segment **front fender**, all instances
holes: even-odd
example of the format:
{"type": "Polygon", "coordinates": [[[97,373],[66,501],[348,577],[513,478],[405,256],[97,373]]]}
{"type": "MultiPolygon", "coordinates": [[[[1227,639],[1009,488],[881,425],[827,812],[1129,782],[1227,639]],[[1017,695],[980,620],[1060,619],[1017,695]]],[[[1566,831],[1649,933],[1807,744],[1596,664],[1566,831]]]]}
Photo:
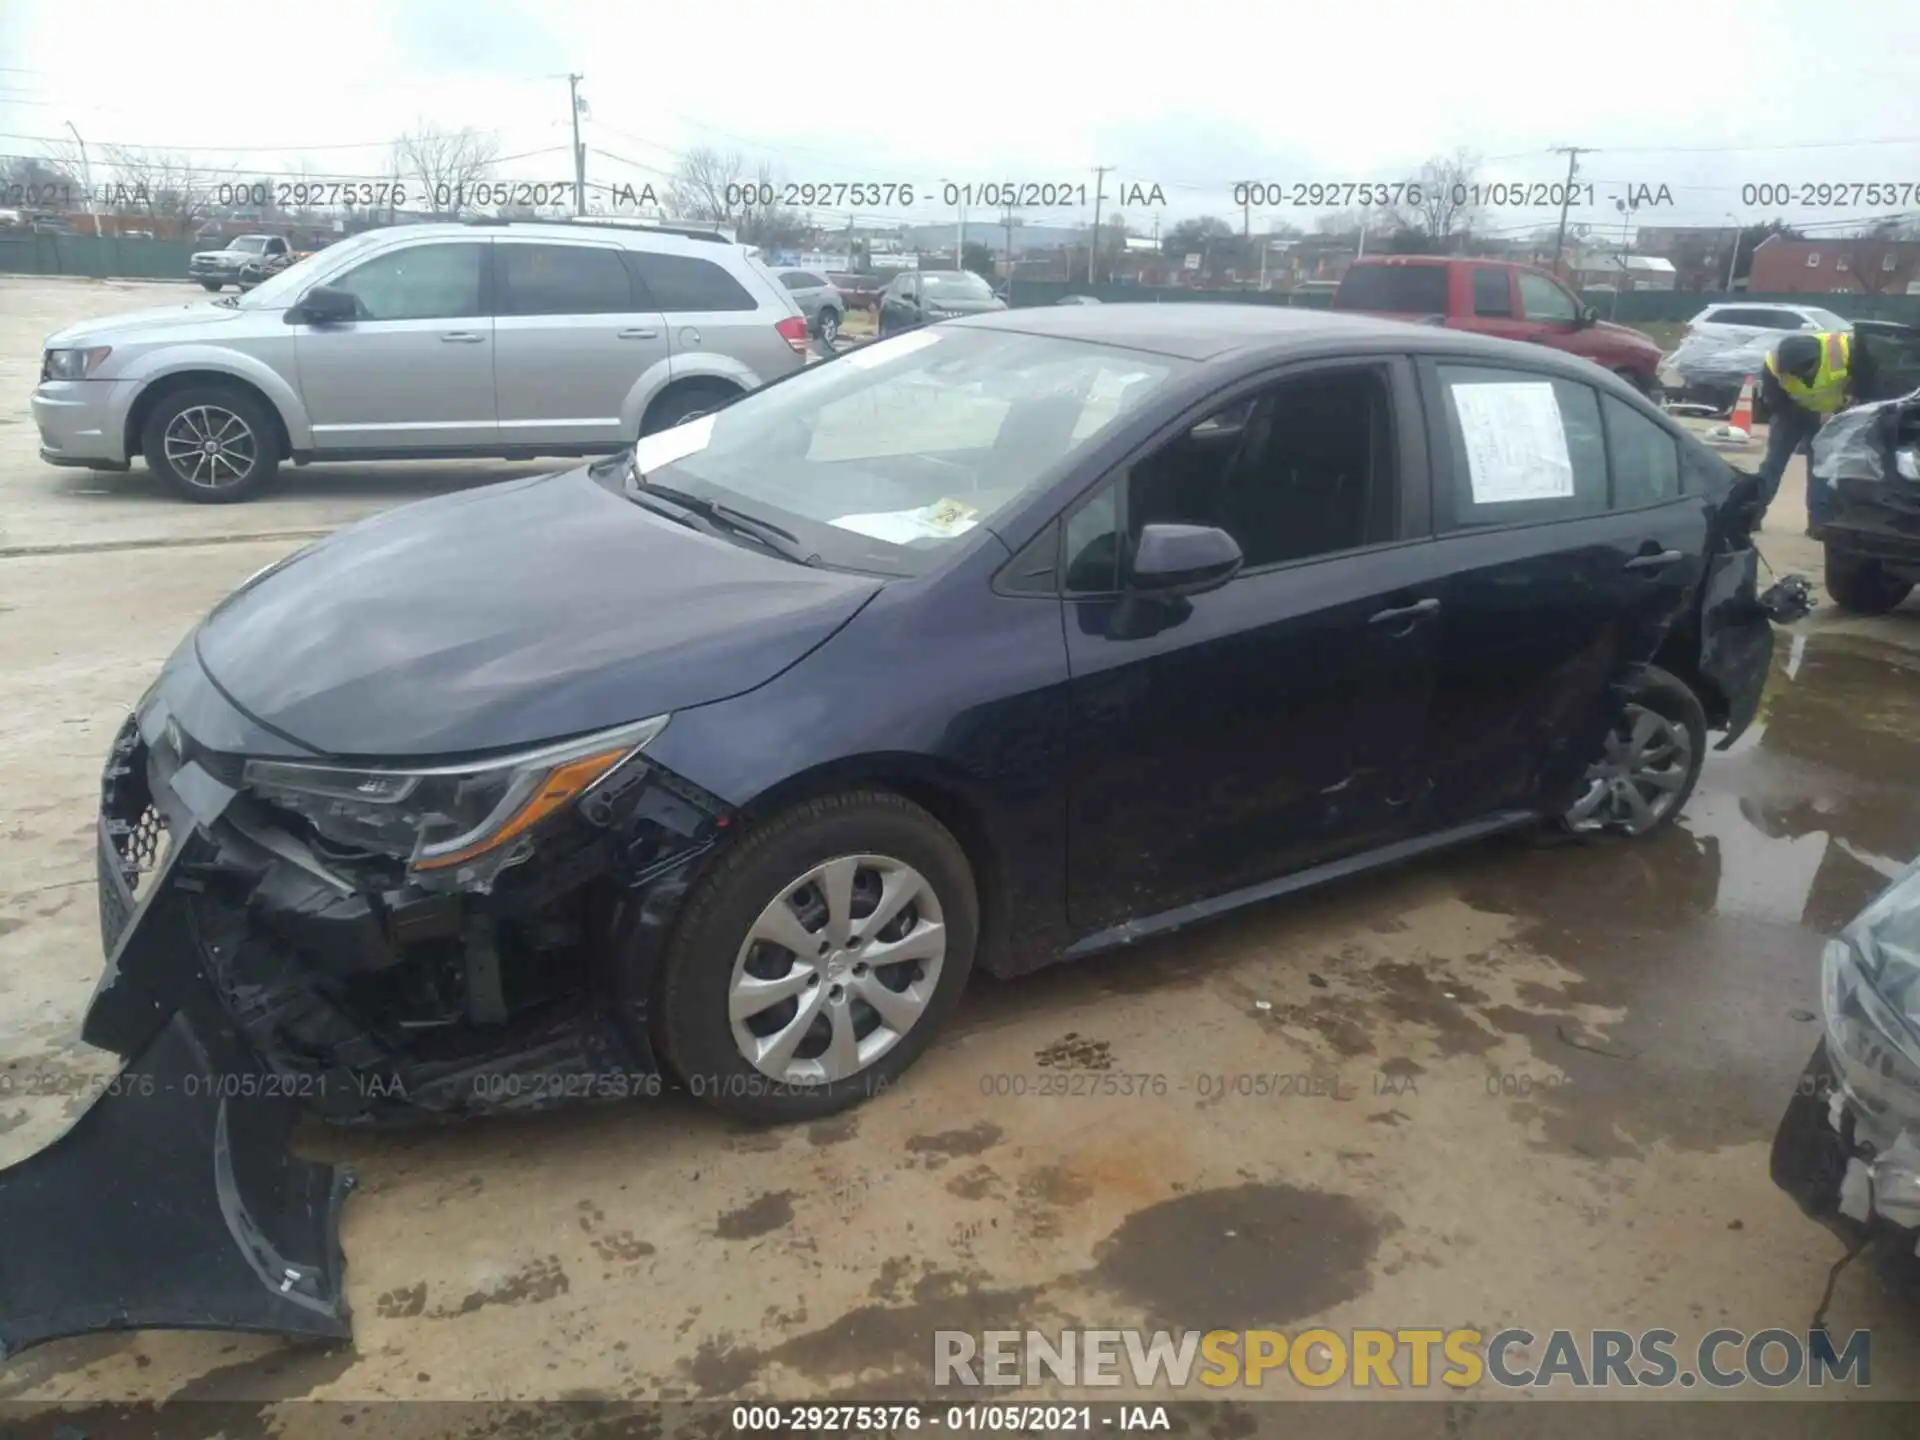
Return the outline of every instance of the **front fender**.
{"type": "MultiPolygon", "coordinates": [[[[212,373],[229,375],[244,381],[264,394],[277,410],[287,430],[290,448],[301,451],[313,447],[310,419],[297,390],[277,369],[256,357],[224,346],[192,343],[170,345],[156,351],[151,361],[137,362],[122,379],[138,382],[142,394],[162,379],[185,373],[212,373]]],[[[290,365],[292,358],[292,334],[288,334],[286,354],[290,365]]]]}

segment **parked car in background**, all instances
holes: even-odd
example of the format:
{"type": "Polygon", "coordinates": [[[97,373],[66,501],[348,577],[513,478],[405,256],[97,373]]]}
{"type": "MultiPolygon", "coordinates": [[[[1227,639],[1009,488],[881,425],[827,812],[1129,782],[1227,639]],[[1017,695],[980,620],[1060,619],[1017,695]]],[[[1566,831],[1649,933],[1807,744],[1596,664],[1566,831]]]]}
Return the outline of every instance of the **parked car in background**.
{"type": "Polygon", "coordinates": [[[1780,303],[1746,303],[1735,301],[1708,305],[1688,322],[1687,334],[1738,342],[1764,338],[1777,339],[1779,334],[1801,331],[1846,330],[1852,323],[1833,312],[1817,306],[1780,303]]]}
{"type": "Polygon", "coordinates": [[[244,235],[235,238],[218,250],[195,252],[189,259],[189,276],[208,290],[217,293],[227,284],[239,284],[243,271],[251,267],[257,270],[269,263],[285,264],[292,248],[284,237],[273,235],[244,235]]]}
{"type": "Polygon", "coordinates": [[[1595,312],[1549,272],[1511,262],[1471,258],[1390,255],[1355,260],[1333,294],[1332,309],[1443,323],[1446,328],[1535,343],[1587,359],[1613,372],[1645,394],[1657,393],[1662,351],[1640,331],[1600,320],[1595,312]]]}
{"type": "Polygon", "coordinates": [[[982,277],[968,270],[914,270],[900,272],[887,286],[881,297],[877,328],[880,336],[963,315],[979,314],[1008,308],[982,277]]]}
{"type": "Polygon", "coordinates": [[[1102,303],[1097,297],[1081,294],[1069,294],[1059,298],[1055,303],[1062,306],[1083,305],[1097,305],[1102,303]]]}
{"type": "Polygon", "coordinates": [[[112,743],[94,833],[106,969],[81,1028],[150,1088],[106,1089],[53,1146],[0,1173],[0,1230],[9,1244],[0,1338],[9,1354],[49,1338],[140,1323],[343,1337],[338,1174],[285,1149],[302,1104],[340,1121],[546,1108],[569,1097],[656,1095],[670,1083],[751,1123],[807,1121],[894,1086],[950,1020],[975,969],[1007,979],[1448,847],[1538,824],[1645,837],[1681,813],[1715,729],[1735,738],[1754,719],[1773,647],[1748,538],[1754,486],[1614,376],[1541,348],[1298,309],[1173,304],[1046,308],[956,318],[815,366],[598,465],[409,505],[335,533],[248,581],[184,639],[112,743]]]}
{"type": "Polygon", "coordinates": [[[830,272],[827,278],[839,292],[847,309],[870,310],[877,309],[880,297],[890,277],[886,275],[860,274],[849,272],[830,272]]]}
{"type": "Polygon", "coordinates": [[[790,294],[767,268],[716,233],[609,223],[488,221],[400,226],[368,231],[320,251],[237,297],[86,321],[49,338],[32,404],[48,464],[124,470],[136,454],[182,495],[201,502],[243,500],[269,481],[280,461],[572,456],[607,453],[803,366],[809,345],[806,322],[790,294]]]}
{"type": "Polygon", "coordinates": [[[813,334],[831,347],[836,339],[845,316],[846,302],[836,287],[821,273],[801,268],[782,268],[774,272],[800,308],[813,334]]]}

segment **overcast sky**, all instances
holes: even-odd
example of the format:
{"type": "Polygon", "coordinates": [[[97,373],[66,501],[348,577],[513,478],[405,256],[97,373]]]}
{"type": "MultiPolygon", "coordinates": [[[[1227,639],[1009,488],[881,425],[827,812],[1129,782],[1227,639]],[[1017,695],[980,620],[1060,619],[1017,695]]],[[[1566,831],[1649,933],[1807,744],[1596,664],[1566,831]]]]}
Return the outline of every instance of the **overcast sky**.
{"type": "MultiPolygon", "coordinates": [[[[561,0],[332,0],[316,5],[80,0],[0,0],[0,152],[33,153],[71,121],[96,151],[109,141],[188,151],[205,166],[378,176],[392,136],[421,120],[497,131],[503,154],[549,151],[502,167],[522,179],[570,179],[566,71],[583,71],[590,181],[659,185],[691,148],[733,150],[792,182],[907,181],[937,196],[940,181],[1087,182],[1105,164],[1109,215],[1116,186],[1160,185],[1165,206],[1126,206],[1127,219],[1143,231],[1206,211],[1241,224],[1235,180],[1390,182],[1414,177],[1422,160],[1464,148],[1480,156],[1482,181],[1563,179],[1568,145],[1598,147],[1580,163],[1598,204],[1573,216],[1619,232],[1613,199],[1630,185],[1669,186],[1672,204],[1641,209],[1637,223],[1724,224],[1785,214],[1799,223],[1920,209],[1920,8],[1906,0],[1857,0],[1823,26],[1802,0],[1616,0],[1548,16],[1495,0],[1245,4],[1245,0],[1131,4],[979,0],[963,5],[696,2],[577,6],[561,0]],[[1744,185],[1890,182],[1904,204],[1816,209],[1742,202],[1744,185]]],[[[1554,208],[1509,207],[1484,213],[1479,229],[1515,234],[1554,222],[1554,208]]],[[[1310,226],[1316,212],[1285,206],[1251,216],[1310,226]]],[[[949,220],[953,211],[923,202],[899,218],[949,220]]]]}

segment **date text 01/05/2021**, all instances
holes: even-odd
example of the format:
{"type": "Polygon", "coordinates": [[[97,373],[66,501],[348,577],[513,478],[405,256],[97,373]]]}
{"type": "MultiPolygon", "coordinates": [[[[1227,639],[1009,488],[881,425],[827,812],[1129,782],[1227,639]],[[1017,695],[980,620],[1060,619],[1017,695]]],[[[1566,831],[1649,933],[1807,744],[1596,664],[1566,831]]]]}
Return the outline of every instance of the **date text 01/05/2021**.
{"type": "Polygon", "coordinates": [[[734,1433],[777,1432],[783,1433],[888,1434],[926,1429],[964,1433],[1017,1434],[1094,1432],[1105,1429],[1125,1431],[1165,1431],[1173,1429],[1164,1404],[1065,1405],[1061,1404],[973,1404],[944,1406],[913,1404],[753,1404],[734,1406],[730,1418],[734,1433]]]}

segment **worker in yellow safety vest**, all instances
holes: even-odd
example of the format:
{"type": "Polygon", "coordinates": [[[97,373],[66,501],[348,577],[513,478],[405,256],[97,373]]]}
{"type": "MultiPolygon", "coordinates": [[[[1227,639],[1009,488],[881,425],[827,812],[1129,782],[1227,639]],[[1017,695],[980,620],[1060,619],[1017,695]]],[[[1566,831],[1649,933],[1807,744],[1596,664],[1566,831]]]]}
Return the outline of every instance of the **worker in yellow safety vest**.
{"type": "MultiPolygon", "coordinates": [[[[1759,471],[1763,503],[1770,506],[1789,460],[1796,451],[1811,452],[1811,440],[1828,417],[1856,401],[1871,385],[1869,355],[1850,332],[1796,333],[1784,337],[1766,359],[1760,393],[1768,413],[1768,446],[1759,471]]],[[[1809,464],[1807,496],[1809,534],[1824,521],[1830,500],[1827,486],[1814,478],[1809,464]]]]}

